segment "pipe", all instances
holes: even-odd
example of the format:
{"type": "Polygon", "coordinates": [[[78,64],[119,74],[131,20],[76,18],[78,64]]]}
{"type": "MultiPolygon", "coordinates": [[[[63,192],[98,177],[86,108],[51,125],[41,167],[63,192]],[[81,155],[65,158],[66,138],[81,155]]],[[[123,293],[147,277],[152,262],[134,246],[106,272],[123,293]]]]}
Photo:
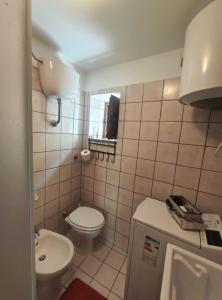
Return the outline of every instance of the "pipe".
{"type": "Polygon", "coordinates": [[[58,117],[57,121],[55,120],[53,120],[50,122],[53,127],[55,127],[60,123],[61,117],[61,98],[57,98],[58,108],[58,117]]]}
{"type": "Polygon", "coordinates": [[[32,53],[32,57],[39,63],[43,64],[43,61],[42,60],[37,58],[34,53],[33,51],[32,53]]]}

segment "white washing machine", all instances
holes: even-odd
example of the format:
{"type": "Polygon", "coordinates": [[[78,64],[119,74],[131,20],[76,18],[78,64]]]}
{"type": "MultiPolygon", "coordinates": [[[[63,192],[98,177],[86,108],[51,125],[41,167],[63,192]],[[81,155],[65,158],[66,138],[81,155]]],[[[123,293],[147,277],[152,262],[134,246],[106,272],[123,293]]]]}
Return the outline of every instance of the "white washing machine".
{"type": "MultiPolygon", "coordinates": [[[[206,257],[218,263],[222,264],[222,245],[214,246],[213,241],[209,241],[206,237],[205,233],[201,233],[198,231],[193,231],[183,230],[172,217],[167,210],[165,203],[151,198],[146,198],[138,207],[132,219],[129,250],[127,274],[125,290],[125,300],[160,300],[160,294],[167,243],[175,245],[199,255],[206,257]]],[[[216,217],[213,221],[213,228],[215,231],[219,228],[222,234],[220,218],[216,217]]],[[[212,223],[208,217],[208,229],[210,229],[209,223],[212,223]]]]}

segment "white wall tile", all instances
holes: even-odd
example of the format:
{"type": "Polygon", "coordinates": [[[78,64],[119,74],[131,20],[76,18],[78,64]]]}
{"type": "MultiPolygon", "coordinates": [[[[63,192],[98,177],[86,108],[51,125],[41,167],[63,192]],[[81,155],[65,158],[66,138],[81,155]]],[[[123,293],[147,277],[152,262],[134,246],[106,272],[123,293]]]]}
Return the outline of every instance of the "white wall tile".
{"type": "Polygon", "coordinates": [[[50,186],[51,185],[59,182],[59,168],[52,168],[54,169],[50,169],[46,170],[46,186],[50,186]]]}
{"type": "Polygon", "coordinates": [[[45,170],[45,152],[41,152],[39,153],[33,153],[33,172],[42,171],[40,170],[45,170]]]}
{"type": "Polygon", "coordinates": [[[46,99],[44,95],[40,92],[33,89],[32,92],[32,110],[37,112],[41,112],[45,113],[46,111],[46,99]]]}
{"type": "Polygon", "coordinates": [[[59,166],[60,162],[60,151],[49,151],[51,152],[46,152],[46,169],[54,168],[59,166]]]}
{"type": "Polygon", "coordinates": [[[72,149],[72,135],[70,134],[61,134],[61,149],[63,150],[68,149],[72,149]]]}
{"type": "Polygon", "coordinates": [[[33,152],[42,152],[46,150],[46,141],[45,134],[43,133],[33,133],[33,152]]]}
{"type": "Polygon", "coordinates": [[[32,131],[35,132],[45,132],[46,130],[46,124],[45,115],[44,113],[34,112],[32,114],[32,131]]]}
{"type": "Polygon", "coordinates": [[[46,151],[49,151],[60,150],[60,135],[58,134],[46,134],[46,151]]]}

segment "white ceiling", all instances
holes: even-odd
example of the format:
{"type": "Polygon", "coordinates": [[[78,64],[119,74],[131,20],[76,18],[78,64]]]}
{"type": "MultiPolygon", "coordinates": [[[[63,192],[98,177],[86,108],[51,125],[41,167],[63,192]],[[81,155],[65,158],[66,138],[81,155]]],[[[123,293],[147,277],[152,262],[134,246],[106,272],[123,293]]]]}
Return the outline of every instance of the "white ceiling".
{"type": "Polygon", "coordinates": [[[185,28],[197,11],[213,0],[33,0],[32,9],[33,35],[61,53],[68,58],[70,62],[87,71],[156,54],[183,47],[184,36],[185,28]]]}

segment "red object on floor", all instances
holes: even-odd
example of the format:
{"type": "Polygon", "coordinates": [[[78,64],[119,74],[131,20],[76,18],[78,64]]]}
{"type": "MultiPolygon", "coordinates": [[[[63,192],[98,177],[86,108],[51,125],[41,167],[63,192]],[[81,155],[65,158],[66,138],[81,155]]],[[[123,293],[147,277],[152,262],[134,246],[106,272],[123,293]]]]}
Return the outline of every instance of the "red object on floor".
{"type": "Polygon", "coordinates": [[[106,298],[100,294],[95,290],[80,280],[81,279],[76,278],[69,286],[65,292],[61,297],[60,300],[107,300],[107,298],[106,298]]]}

